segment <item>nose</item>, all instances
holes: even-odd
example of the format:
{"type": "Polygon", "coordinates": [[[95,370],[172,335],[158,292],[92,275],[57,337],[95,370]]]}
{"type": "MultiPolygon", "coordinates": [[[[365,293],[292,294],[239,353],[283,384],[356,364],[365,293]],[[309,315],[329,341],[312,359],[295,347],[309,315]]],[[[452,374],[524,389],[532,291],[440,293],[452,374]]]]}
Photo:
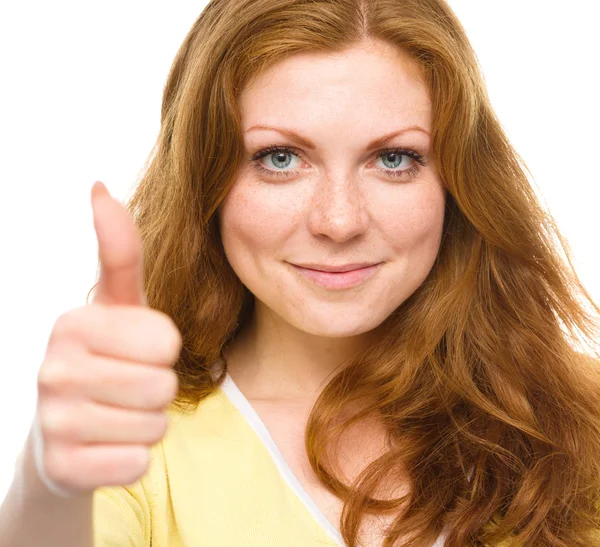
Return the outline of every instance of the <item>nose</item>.
{"type": "Polygon", "coordinates": [[[318,182],[311,202],[308,223],[309,229],[313,235],[325,235],[337,242],[344,242],[366,232],[369,226],[369,216],[365,199],[360,186],[360,179],[345,176],[335,180],[329,179],[318,182]]]}

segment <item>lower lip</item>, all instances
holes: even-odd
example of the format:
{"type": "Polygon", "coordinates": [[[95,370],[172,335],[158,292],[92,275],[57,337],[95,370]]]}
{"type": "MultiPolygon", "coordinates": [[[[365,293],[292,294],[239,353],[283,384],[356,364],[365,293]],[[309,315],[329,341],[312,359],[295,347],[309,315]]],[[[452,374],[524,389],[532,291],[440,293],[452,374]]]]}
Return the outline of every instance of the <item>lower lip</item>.
{"type": "Polygon", "coordinates": [[[293,264],[292,265],[299,273],[309,280],[320,286],[330,289],[344,289],[356,286],[364,282],[374,275],[381,263],[371,266],[346,272],[335,273],[309,269],[300,267],[293,264]]]}

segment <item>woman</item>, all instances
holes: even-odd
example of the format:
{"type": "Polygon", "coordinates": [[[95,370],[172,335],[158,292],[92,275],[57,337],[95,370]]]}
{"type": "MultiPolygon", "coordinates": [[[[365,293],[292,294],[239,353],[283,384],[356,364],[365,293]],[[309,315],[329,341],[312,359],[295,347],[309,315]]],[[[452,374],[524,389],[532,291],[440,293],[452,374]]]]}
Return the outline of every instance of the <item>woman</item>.
{"type": "Polygon", "coordinates": [[[574,341],[598,341],[598,323],[579,302],[580,293],[600,312],[551,239],[566,245],[551,217],[543,211],[492,109],[473,52],[459,22],[443,0],[212,0],[197,20],[176,56],[164,93],[161,130],[154,153],[128,207],[143,242],[144,295],[149,306],[171,317],[181,334],[182,347],[173,368],[180,383],[165,437],[153,446],[148,473],[132,484],[101,487],[94,492],[95,546],[335,546],[586,546],[600,544],[600,378],[598,360],[576,349],[574,341]]]}

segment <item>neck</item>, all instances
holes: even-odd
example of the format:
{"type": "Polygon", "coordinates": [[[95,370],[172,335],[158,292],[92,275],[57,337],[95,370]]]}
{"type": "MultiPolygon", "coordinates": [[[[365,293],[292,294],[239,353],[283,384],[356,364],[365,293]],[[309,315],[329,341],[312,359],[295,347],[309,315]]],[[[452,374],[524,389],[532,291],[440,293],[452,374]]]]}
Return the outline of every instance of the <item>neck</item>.
{"type": "Polygon", "coordinates": [[[370,337],[370,333],[344,338],[333,338],[313,335],[299,330],[285,322],[272,323],[272,314],[263,314],[255,312],[252,320],[235,338],[224,351],[231,377],[248,398],[308,402],[314,401],[330,379],[339,371],[346,361],[359,351],[370,337]]]}

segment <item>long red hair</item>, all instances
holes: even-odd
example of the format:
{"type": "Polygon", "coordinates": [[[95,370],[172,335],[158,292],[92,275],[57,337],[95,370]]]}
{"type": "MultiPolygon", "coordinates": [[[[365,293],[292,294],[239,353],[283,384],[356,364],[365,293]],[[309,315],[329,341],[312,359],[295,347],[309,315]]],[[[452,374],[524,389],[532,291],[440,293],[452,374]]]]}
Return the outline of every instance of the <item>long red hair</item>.
{"type": "Polygon", "coordinates": [[[600,373],[598,349],[600,311],[575,274],[568,245],[550,214],[541,207],[525,175],[526,167],[508,141],[490,104],[476,57],[457,18],[444,0],[211,0],[192,27],[175,58],[164,90],[160,133],[128,207],[143,237],[146,293],[149,305],[171,316],[183,335],[183,349],[175,367],[181,383],[176,406],[191,409],[221,384],[225,370],[215,382],[209,368],[222,357],[223,350],[252,316],[254,299],[229,266],[220,241],[217,211],[231,186],[244,154],[237,97],[258,72],[288,55],[301,52],[339,52],[366,39],[386,42],[411,55],[420,66],[431,96],[433,120],[431,156],[448,191],[443,238],[437,259],[426,281],[383,323],[381,340],[353,358],[322,392],[307,423],[306,447],[312,467],[322,483],[345,502],[341,530],[348,547],[356,547],[361,519],[366,513],[397,510],[383,547],[391,547],[397,538],[412,535],[405,547],[432,542],[447,525],[446,547],[496,545],[502,539],[512,546],[585,547],[596,544],[589,533],[600,530],[600,373]],[[345,484],[335,473],[336,441],[348,425],[375,412],[383,416],[391,442],[389,451],[370,464],[353,484],[345,484]],[[407,471],[414,487],[404,498],[389,500],[374,497],[381,482],[399,475],[407,471]],[[339,409],[351,407],[357,410],[340,423],[339,409]]]}

